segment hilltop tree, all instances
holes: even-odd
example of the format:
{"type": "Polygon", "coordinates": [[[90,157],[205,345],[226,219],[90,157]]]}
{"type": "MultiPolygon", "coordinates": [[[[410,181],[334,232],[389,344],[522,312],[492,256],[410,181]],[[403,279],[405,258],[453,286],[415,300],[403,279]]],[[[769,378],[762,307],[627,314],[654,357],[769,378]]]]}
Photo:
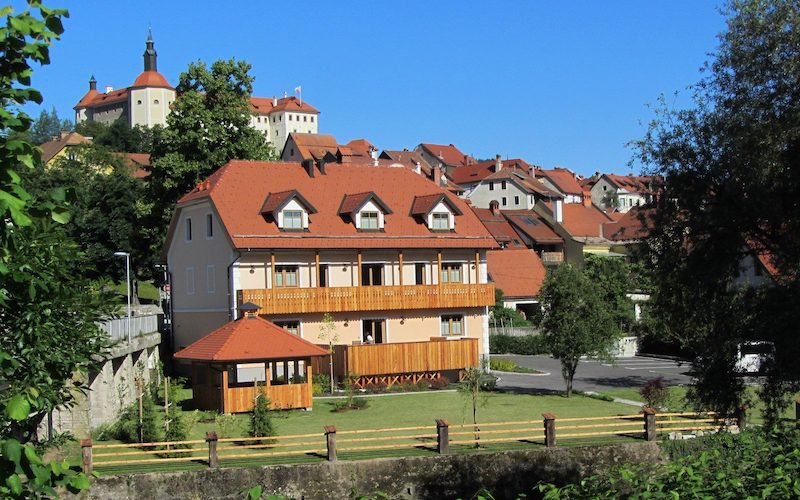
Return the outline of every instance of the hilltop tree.
{"type": "Polygon", "coordinates": [[[190,64],[188,70],[181,74],[176,90],[177,97],[167,118],[167,127],[154,142],[150,183],[151,220],[146,237],[149,241],[151,250],[156,255],[161,252],[166,231],[175,204],[182,195],[188,192],[201,180],[232,159],[253,160],[269,160],[277,158],[275,150],[261,133],[250,126],[249,98],[252,92],[253,77],[248,73],[251,67],[247,62],[232,60],[214,62],[209,69],[202,61],[190,64]]]}
{"type": "Polygon", "coordinates": [[[800,311],[796,306],[777,308],[775,304],[800,304],[800,201],[800,99],[797,92],[800,67],[800,5],[794,0],[733,0],[729,2],[727,28],[720,36],[720,45],[694,90],[694,108],[676,111],[663,106],[643,139],[636,144],[638,158],[665,181],[653,215],[655,229],[647,240],[647,266],[652,269],[656,286],[650,309],[665,335],[696,351],[700,357],[696,402],[713,405],[717,411],[728,411],[742,394],[742,385],[737,381],[731,359],[737,343],[749,339],[772,340],[776,347],[775,361],[770,367],[763,394],[768,404],[767,417],[773,421],[790,393],[800,388],[800,344],[795,340],[800,311]],[[776,285],[764,290],[737,290],[741,265],[758,257],[766,260],[777,272],[776,285]]]}
{"type": "Polygon", "coordinates": [[[92,139],[94,145],[103,146],[110,151],[136,153],[151,153],[155,144],[164,128],[160,126],[146,127],[139,125],[129,127],[126,118],[119,118],[110,125],[95,121],[86,121],[79,124],[75,127],[77,132],[92,139]]]}
{"type": "Polygon", "coordinates": [[[68,119],[60,119],[54,106],[49,113],[43,109],[31,128],[31,141],[35,144],[39,145],[49,141],[55,137],[59,136],[61,131],[73,131],[73,123],[68,119]]]}
{"type": "Polygon", "coordinates": [[[580,270],[565,262],[547,275],[540,292],[540,299],[542,306],[541,323],[544,333],[544,341],[551,355],[560,361],[568,398],[571,394],[574,376],[581,357],[588,355],[608,358],[609,351],[620,334],[619,326],[615,321],[613,315],[604,302],[601,289],[580,270]]]}

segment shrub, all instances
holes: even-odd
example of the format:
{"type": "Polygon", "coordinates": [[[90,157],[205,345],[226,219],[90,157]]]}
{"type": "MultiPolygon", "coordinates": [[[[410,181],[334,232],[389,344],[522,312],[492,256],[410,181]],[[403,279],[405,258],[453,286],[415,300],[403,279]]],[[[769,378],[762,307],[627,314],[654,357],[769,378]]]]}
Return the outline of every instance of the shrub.
{"type": "Polygon", "coordinates": [[[376,382],[372,383],[365,384],[365,388],[368,392],[377,393],[382,393],[387,391],[388,385],[384,382],[376,382]]]}
{"type": "Polygon", "coordinates": [[[225,438],[232,437],[231,434],[236,421],[235,415],[231,414],[218,414],[215,418],[215,422],[220,438],[225,438]]]}
{"type": "MultiPolygon", "coordinates": [[[[188,439],[186,426],[184,420],[173,404],[171,404],[166,416],[169,420],[169,426],[165,428],[165,441],[184,441],[188,439]]],[[[184,453],[171,453],[167,452],[158,454],[165,457],[175,457],[190,456],[184,453]]],[[[178,444],[176,445],[167,445],[167,450],[172,449],[188,448],[190,446],[186,444],[178,444]]]]}
{"type": "Polygon", "coordinates": [[[313,374],[312,392],[315,397],[322,394],[331,392],[331,383],[330,376],[326,374],[313,374]]]}
{"type": "Polygon", "coordinates": [[[142,395],[142,421],[140,425],[139,420],[139,409],[138,402],[136,401],[124,409],[116,422],[107,430],[114,438],[127,443],[146,442],[154,442],[159,441],[159,437],[158,426],[156,422],[156,411],[152,400],[150,396],[150,392],[146,390],[142,395]]]}
{"type": "Polygon", "coordinates": [[[490,361],[490,369],[492,370],[508,372],[513,372],[518,366],[512,361],[503,359],[499,359],[491,358],[490,361]]]}
{"type": "Polygon", "coordinates": [[[263,392],[256,397],[254,409],[251,415],[250,424],[250,435],[254,437],[263,437],[276,435],[269,408],[270,400],[263,392]]]}
{"type": "Polygon", "coordinates": [[[344,399],[338,400],[333,403],[333,412],[342,412],[350,410],[357,410],[365,408],[368,406],[368,400],[364,398],[356,397],[350,399],[344,399]]]}
{"type": "Polygon", "coordinates": [[[666,384],[663,377],[661,376],[648,380],[645,386],[638,391],[649,407],[657,409],[665,408],[668,404],[670,397],[669,389],[666,384]]]}
{"type": "Polygon", "coordinates": [[[439,376],[432,379],[429,384],[430,389],[437,390],[446,389],[450,384],[450,380],[445,377],[439,376]]]}
{"type": "Polygon", "coordinates": [[[512,336],[499,334],[497,335],[490,335],[490,352],[494,354],[510,354],[531,355],[548,354],[547,348],[545,347],[544,336],[539,335],[512,336]]]}

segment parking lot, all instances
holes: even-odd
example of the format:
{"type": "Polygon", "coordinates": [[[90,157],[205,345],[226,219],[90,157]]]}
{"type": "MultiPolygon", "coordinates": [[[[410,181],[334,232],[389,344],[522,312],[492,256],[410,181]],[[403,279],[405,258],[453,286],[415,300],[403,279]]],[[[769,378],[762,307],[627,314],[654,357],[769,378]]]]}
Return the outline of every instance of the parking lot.
{"type": "MultiPolygon", "coordinates": [[[[662,375],[666,384],[672,386],[685,385],[691,382],[691,378],[687,373],[690,367],[689,362],[643,356],[638,356],[631,358],[619,358],[613,364],[591,359],[584,359],[579,363],[574,380],[574,389],[580,391],[590,391],[601,392],[605,390],[621,388],[636,388],[644,386],[649,380],[662,375]]],[[[546,356],[495,355],[491,357],[513,360],[517,365],[530,368],[547,373],[547,375],[501,374],[497,386],[504,389],[528,392],[540,392],[547,393],[564,391],[565,386],[561,372],[560,361],[546,356]]]]}

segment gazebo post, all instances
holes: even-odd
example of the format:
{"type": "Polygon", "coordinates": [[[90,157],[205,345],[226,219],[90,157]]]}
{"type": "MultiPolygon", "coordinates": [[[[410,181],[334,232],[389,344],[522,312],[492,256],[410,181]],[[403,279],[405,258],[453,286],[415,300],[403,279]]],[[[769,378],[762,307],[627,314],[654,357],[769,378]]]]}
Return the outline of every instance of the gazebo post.
{"type": "Polygon", "coordinates": [[[306,374],[306,383],[307,399],[309,403],[305,410],[312,410],[311,404],[313,396],[313,388],[312,371],[311,358],[309,358],[305,360],[306,374]]]}
{"type": "Polygon", "coordinates": [[[227,403],[229,387],[228,386],[228,364],[224,364],[222,372],[222,382],[221,386],[222,392],[222,396],[221,403],[222,409],[221,413],[227,413],[227,409],[228,405],[227,403]]]}

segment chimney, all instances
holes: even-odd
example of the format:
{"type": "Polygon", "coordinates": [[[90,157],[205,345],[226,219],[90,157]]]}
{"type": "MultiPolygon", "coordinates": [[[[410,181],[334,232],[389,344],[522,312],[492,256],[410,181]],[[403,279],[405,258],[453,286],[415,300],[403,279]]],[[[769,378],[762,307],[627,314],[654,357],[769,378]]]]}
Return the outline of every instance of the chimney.
{"type": "Polygon", "coordinates": [[[370,152],[371,159],[372,157],[372,162],[373,166],[379,166],[378,153],[377,149],[375,149],[370,152]]]}
{"type": "Polygon", "coordinates": [[[257,317],[257,312],[260,308],[259,306],[251,302],[246,302],[248,303],[243,304],[238,308],[244,317],[251,319],[257,317]]]}
{"type": "Polygon", "coordinates": [[[306,171],[309,176],[309,177],[313,178],[315,177],[314,170],[314,161],[310,159],[306,159],[301,162],[301,163],[303,167],[306,171]]]}
{"type": "Polygon", "coordinates": [[[467,166],[471,164],[471,159],[468,154],[467,156],[466,154],[464,155],[463,164],[467,166]]]}
{"type": "Polygon", "coordinates": [[[495,158],[495,172],[498,172],[502,170],[502,162],[501,155],[497,154],[495,158]]]}
{"type": "Polygon", "coordinates": [[[114,90],[112,86],[106,86],[105,89],[105,93],[109,93],[113,91],[114,90]]]}
{"type": "Polygon", "coordinates": [[[555,200],[553,213],[555,221],[558,223],[563,223],[563,199],[559,198],[555,200]]]}
{"type": "Polygon", "coordinates": [[[416,174],[421,174],[421,165],[419,161],[416,161],[414,170],[416,174]]]}
{"type": "Polygon", "coordinates": [[[321,159],[317,161],[317,165],[321,175],[326,175],[326,169],[325,171],[326,165],[326,161],[323,159],[321,159]]]}
{"type": "Polygon", "coordinates": [[[273,96],[272,101],[272,105],[273,107],[277,107],[278,103],[278,101],[277,97],[273,96]]]}
{"type": "Polygon", "coordinates": [[[587,189],[584,188],[582,192],[582,197],[583,205],[586,207],[591,207],[592,205],[591,191],[587,189]]]}
{"type": "Polygon", "coordinates": [[[500,206],[498,201],[496,200],[492,200],[489,205],[489,207],[493,215],[498,216],[500,215],[500,206]]]}
{"type": "Polygon", "coordinates": [[[434,183],[438,186],[441,186],[442,172],[440,164],[439,164],[434,167],[433,172],[433,179],[434,183]]]}
{"type": "Polygon", "coordinates": [[[95,75],[92,75],[89,81],[89,89],[91,90],[95,90],[96,92],[97,86],[97,82],[94,76],[95,75]]]}

